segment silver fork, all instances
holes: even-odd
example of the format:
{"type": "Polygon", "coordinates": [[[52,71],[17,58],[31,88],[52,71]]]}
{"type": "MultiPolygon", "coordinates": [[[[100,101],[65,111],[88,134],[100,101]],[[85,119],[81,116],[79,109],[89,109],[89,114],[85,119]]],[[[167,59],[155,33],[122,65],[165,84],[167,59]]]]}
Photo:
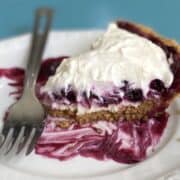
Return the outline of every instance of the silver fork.
{"type": "Polygon", "coordinates": [[[31,153],[38,138],[41,134],[44,127],[44,121],[45,113],[44,109],[36,97],[35,92],[35,86],[38,74],[40,67],[40,63],[45,45],[49,30],[51,25],[52,15],[53,13],[51,9],[47,8],[39,8],[36,12],[33,32],[30,52],[29,55],[27,68],[25,76],[24,85],[24,90],[20,100],[10,107],[8,115],[6,119],[2,130],[2,134],[4,137],[0,147],[3,154],[7,154],[14,149],[17,155],[23,150],[25,146],[27,147],[26,151],[26,155],[31,153]],[[27,146],[26,145],[28,141],[30,141],[27,146]]]}

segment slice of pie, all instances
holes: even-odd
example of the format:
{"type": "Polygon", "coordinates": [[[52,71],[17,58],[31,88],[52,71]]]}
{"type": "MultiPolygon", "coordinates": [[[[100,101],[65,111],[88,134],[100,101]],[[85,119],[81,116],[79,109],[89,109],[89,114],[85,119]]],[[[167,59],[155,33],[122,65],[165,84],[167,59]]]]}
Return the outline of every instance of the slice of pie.
{"type": "Polygon", "coordinates": [[[166,110],[172,100],[180,91],[180,46],[174,41],[161,37],[150,29],[130,22],[123,21],[119,21],[109,25],[107,31],[94,42],[90,50],[77,56],[64,59],[57,69],[55,74],[49,78],[46,84],[42,89],[43,97],[43,103],[48,113],[47,122],[44,132],[39,140],[36,149],[36,153],[63,160],[79,154],[88,157],[94,157],[97,159],[112,159],[119,162],[130,163],[138,162],[146,158],[148,152],[152,150],[159,141],[162,134],[167,123],[168,117],[166,110]]]}

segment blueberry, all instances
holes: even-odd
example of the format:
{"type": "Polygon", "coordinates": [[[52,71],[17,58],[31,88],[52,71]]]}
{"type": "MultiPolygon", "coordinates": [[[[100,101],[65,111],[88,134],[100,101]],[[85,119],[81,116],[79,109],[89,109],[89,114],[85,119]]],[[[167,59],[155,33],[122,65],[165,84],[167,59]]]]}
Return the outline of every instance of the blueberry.
{"type": "Polygon", "coordinates": [[[82,95],[84,99],[88,99],[87,94],[84,90],[82,93],[82,95]]]}
{"type": "Polygon", "coordinates": [[[126,99],[133,102],[137,102],[143,100],[143,93],[141,89],[130,89],[132,90],[128,90],[125,94],[125,99],[126,99]]]}
{"type": "Polygon", "coordinates": [[[53,96],[55,100],[61,100],[62,98],[62,96],[56,93],[53,93],[53,96]]]}
{"type": "Polygon", "coordinates": [[[71,90],[67,92],[66,97],[69,101],[73,103],[76,102],[76,92],[72,90],[71,90]]]}
{"type": "Polygon", "coordinates": [[[65,89],[64,88],[60,90],[62,96],[65,97],[65,89]]]}
{"type": "Polygon", "coordinates": [[[110,105],[108,104],[113,104],[117,103],[117,100],[113,98],[107,98],[109,97],[105,98],[107,97],[103,98],[103,102],[105,106],[110,105]]]}
{"type": "Polygon", "coordinates": [[[88,107],[90,107],[90,99],[88,97],[86,92],[84,92],[86,91],[82,92],[83,102],[83,104],[87,106],[88,107]]]}
{"type": "Polygon", "coordinates": [[[129,82],[125,80],[121,82],[123,83],[123,85],[120,89],[125,92],[126,91],[129,89],[129,82]]]}
{"type": "Polygon", "coordinates": [[[164,83],[160,80],[159,79],[155,79],[153,80],[152,80],[150,84],[150,88],[155,90],[159,92],[163,92],[165,89],[164,83]]]}
{"type": "Polygon", "coordinates": [[[125,80],[123,81],[124,85],[128,86],[127,85],[129,84],[127,80],[125,80]]]}
{"type": "Polygon", "coordinates": [[[99,100],[99,97],[95,94],[92,92],[90,92],[90,98],[93,99],[99,100]]]}

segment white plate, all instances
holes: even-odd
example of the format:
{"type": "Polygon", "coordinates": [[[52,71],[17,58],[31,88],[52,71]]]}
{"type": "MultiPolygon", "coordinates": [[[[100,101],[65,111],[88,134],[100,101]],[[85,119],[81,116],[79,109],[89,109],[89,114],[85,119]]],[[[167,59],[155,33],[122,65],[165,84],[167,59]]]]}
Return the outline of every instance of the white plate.
{"type": "MultiPolygon", "coordinates": [[[[153,180],[163,176],[163,180],[173,176],[177,179],[180,179],[180,174],[178,177],[178,165],[180,168],[180,139],[180,122],[177,120],[180,119],[177,111],[180,106],[178,99],[176,102],[173,102],[169,110],[171,115],[169,122],[162,139],[161,142],[155,152],[144,162],[134,165],[127,165],[121,164],[111,161],[99,161],[92,159],[79,157],[66,161],[60,161],[39,156],[33,153],[27,157],[16,157],[4,160],[1,155],[0,168],[0,180],[8,180],[13,178],[13,180],[42,180],[45,178],[50,180],[59,179],[73,179],[80,180],[78,179],[105,180],[114,180],[118,179],[125,180],[153,180]],[[177,170],[172,172],[171,170],[177,170]]],[[[56,57],[62,55],[72,55],[77,54],[88,49],[92,41],[103,32],[97,31],[70,31],[68,32],[52,32],[47,45],[44,58],[51,57],[56,57]]],[[[3,68],[16,66],[25,67],[27,51],[29,47],[30,35],[25,35],[23,36],[11,39],[0,42],[0,68],[3,68]]],[[[11,89],[7,84],[8,80],[4,78],[0,80],[0,117],[3,118],[4,112],[13,100],[8,95],[11,89]]],[[[2,126],[2,122],[1,120],[0,126],[2,126]]]]}

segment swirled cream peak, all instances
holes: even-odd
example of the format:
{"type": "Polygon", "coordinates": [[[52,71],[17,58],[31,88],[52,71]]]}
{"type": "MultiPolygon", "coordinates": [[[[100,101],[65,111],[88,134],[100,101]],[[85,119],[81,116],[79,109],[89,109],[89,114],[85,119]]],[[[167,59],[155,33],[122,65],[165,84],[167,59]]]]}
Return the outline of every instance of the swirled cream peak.
{"type": "Polygon", "coordinates": [[[163,81],[166,87],[170,86],[173,80],[173,75],[171,71],[167,60],[166,55],[162,49],[158,46],[147,39],[123,29],[118,28],[116,24],[110,24],[108,30],[98,39],[93,43],[91,50],[87,52],[74,57],[69,58],[64,60],[57,69],[55,76],[50,77],[45,87],[45,90],[51,90],[55,91],[62,87],[66,87],[69,85],[73,86],[76,90],[88,90],[97,84],[106,83],[111,83],[116,86],[120,86],[124,80],[129,81],[132,85],[132,86],[141,88],[145,91],[148,87],[150,82],[154,79],[159,79],[163,81]]]}

